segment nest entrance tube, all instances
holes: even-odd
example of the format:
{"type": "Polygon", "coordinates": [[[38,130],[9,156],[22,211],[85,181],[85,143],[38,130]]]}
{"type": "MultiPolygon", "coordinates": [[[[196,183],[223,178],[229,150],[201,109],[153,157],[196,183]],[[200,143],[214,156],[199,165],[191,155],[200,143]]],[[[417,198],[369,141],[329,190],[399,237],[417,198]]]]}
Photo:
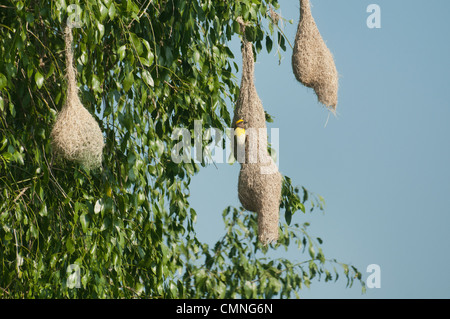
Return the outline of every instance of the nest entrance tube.
{"type": "Polygon", "coordinates": [[[66,60],[67,95],[65,104],[59,113],[51,133],[53,151],[68,160],[77,162],[89,169],[96,168],[101,166],[102,154],[104,143],[102,132],[98,124],[91,114],[83,107],[78,95],[78,88],[76,84],[76,73],[73,64],[73,49],[72,51],[73,37],[71,27],[67,26],[65,30],[66,60]]]}
{"type": "Polygon", "coordinates": [[[245,161],[240,163],[241,167],[239,175],[238,186],[238,196],[241,203],[244,208],[249,211],[256,212],[258,219],[258,240],[265,245],[278,239],[279,208],[281,196],[281,188],[282,178],[275,163],[269,155],[267,147],[267,132],[265,114],[261,101],[258,96],[253,80],[254,74],[254,61],[252,43],[247,42],[244,38],[242,52],[242,77],[239,97],[236,105],[233,122],[235,123],[242,118],[246,123],[245,150],[245,161]]]}
{"type": "Polygon", "coordinates": [[[319,102],[323,104],[334,113],[336,109],[338,100],[338,75],[333,57],[321,36],[311,12],[309,0],[300,0],[300,18],[294,44],[292,59],[292,66],[294,75],[298,81],[307,87],[313,88],[318,98],[319,102]]]}

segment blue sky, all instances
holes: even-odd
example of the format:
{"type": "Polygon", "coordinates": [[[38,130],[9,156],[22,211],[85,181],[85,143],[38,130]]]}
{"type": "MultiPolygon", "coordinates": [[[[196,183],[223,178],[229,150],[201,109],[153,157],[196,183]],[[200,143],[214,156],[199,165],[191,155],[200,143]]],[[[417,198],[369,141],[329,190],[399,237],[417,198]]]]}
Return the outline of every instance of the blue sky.
{"type": "MultiPolygon", "coordinates": [[[[330,116],[327,125],[328,112],[318,103],[314,92],[295,81],[291,66],[292,49],[288,46],[280,66],[274,50],[268,55],[264,48],[255,67],[255,84],[265,109],[276,119],[269,127],[279,128],[280,139],[279,169],[297,184],[325,197],[326,213],[295,214],[296,221],[311,223],[310,234],[322,237],[325,256],[355,265],[367,278],[366,267],[370,264],[379,264],[381,269],[381,288],[368,289],[363,296],[358,284],[348,290],[342,277],[337,283],[313,282],[310,289],[305,288],[300,295],[305,298],[450,298],[450,232],[448,228],[450,223],[450,103],[448,98],[450,89],[450,25],[448,21],[450,2],[446,0],[419,1],[357,0],[311,0],[312,12],[322,36],[333,54],[340,77],[338,117],[330,116]],[[368,4],[378,4],[381,9],[381,29],[369,29],[366,24],[368,4]]],[[[196,229],[200,240],[212,244],[223,235],[222,210],[229,205],[238,206],[237,189],[239,165],[219,164],[202,169],[193,179],[191,185],[191,203],[198,213],[196,229]]],[[[299,2],[291,0],[280,0],[281,13],[287,20],[293,19],[294,23],[285,25],[284,32],[293,44],[299,16],[299,2]]],[[[299,261],[306,256],[292,249],[287,257],[299,261]]],[[[232,44],[238,64],[240,60],[239,41],[232,44]]]]}

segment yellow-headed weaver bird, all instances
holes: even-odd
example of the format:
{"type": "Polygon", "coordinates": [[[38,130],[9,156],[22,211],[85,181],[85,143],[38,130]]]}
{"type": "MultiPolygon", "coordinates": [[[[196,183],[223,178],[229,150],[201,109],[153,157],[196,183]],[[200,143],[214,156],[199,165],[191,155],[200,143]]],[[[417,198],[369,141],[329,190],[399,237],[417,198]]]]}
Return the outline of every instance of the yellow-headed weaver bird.
{"type": "Polygon", "coordinates": [[[247,124],[247,122],[242,119],[239,119],[235,124],[234,145],[234,156],[237,161],[241,163],[244,161],[245,157],[245,143],[246,139],[245,124],[247,124]],[[238,146],[239,147],[239,155],[238,153],[238,146]]]}

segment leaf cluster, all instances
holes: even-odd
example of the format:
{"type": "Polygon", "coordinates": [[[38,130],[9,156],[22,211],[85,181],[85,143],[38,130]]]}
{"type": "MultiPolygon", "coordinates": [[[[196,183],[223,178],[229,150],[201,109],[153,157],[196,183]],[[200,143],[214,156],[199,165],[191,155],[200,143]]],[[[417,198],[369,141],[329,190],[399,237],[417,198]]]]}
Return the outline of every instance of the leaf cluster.
{"type": "MultiPolygon", "coordinates": [[[[302,202],[287,178],[282,190],[286,224],[280,226],[283,234],[280,246],[287,247],[293,239],[308,249],[312,264],[306,268],[304,263],[293,264],[286,260],[263,259],[267,249],[259,246],[254,239],[255,216],[234,208],[225,209],[226,235],[212,248],[198,242],[194,226],[197,215],[189,202],[189,187],[192,176],[206,164],[193,162],[174,164],[170,151],[177,143],[171,137],[173,130],[180,127],[194,130],[194,120],[202,120],[205,128],[213,127],[223,129],[231,125],[229,104],[237,99],[239,88],[235,74],[238,68],[228,44],[233,37],[242,37],[235,18],[241,16],[250,23],[246,34],[259,52],[264,44],[269,52],[275,42],[284,51],[286,41],[282,32],[270,18],[269,6],[279,10],[277,0],[242,0],[238,1],[206,0],[90,0],[69,2],[65,0],[3,1],[0,10],[0,297],[5,298],[162,298],[230,296],[257,297],[287,296],[310,282],[312,278],[324,272],[323,255],[307,234],[304,226],[291,225],[292,214],[299,210],[304,211],[306,189],[302,202]],[[99,123],[106,139],[102,169],[92,170],[54,156],[51,147],[50,133],[57,114],[64,104],[66,96],[64,30],[67,20],[79,21],[82,27],[73,29],[75,66],[81,101],[99,123]],[[74,264],[80,271],[80,288],[73,288],[68,279],[73,277],[74,264]],[[71,3],[79,7],[76,19],[71,3]]],[[[347,267],[347,279],[353,270],[347,267]]]]}

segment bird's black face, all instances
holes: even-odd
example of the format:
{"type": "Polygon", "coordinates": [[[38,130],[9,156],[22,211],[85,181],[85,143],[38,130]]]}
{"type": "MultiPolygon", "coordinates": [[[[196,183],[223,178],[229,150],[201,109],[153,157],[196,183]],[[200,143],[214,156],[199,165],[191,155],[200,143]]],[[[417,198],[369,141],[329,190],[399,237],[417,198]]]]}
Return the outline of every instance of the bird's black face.
{"type": "Polygon", "coordinates": [[[245,128],[245,125],[248,123],[245,121],[241,121],[237,123],[236,126],[237,127],[241,128],[245,128]]]}

